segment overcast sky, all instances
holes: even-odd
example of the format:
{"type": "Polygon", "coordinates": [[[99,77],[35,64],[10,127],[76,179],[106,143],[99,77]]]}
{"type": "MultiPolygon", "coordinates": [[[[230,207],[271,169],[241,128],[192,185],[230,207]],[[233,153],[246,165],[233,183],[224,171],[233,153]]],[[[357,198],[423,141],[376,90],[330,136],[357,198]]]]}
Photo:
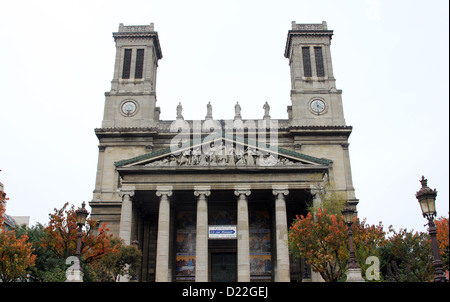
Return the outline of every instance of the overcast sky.
{"type": "Polygon", "coordinates": [[[243,119],[260,119],[264,113],[262,106],[267,101],[271,106],[271,116],[275,119],[287,119],[286,107],[290,104],[290,75],[288,61],[284,56],[286,37],[292,21],[299,23],[320,23],[326,20],[329,29],[334,30],[331,49],[337,88],[342,90],[346,123],[354,128],[349,140],[353,180],[359,204],[359,216],[372,225],[382,221],[384,225],[423,231],[425,222],[414,194],[420,189],[419,180],[423,174],[429,181],[429,186],[438,190],[437,203],[438,215],[449,216],[449,0],[351,0],[205,1],[111,1],[28,1],[2,1],[0,11],[0,138],[0,178],[10,199],[7,205],[7,214],[15,216],[31,216],[31,224],[48,222],[48,214],[68,201],[77,206],[92,199],[97,166],[98,144],[94,129],[100,127],[103,115],[104,92],[109,91],[113,73],[115,49],[112,33],[118,30],[119,22],[128,25],[144,25],[153,22],[159,35],[163,56],[159,63],[156,91],[162,119],[176,119],[176,104],[182,102],[184,119],[205,119],[207,102],[212,102],[214,119],[233,119],[235,102],[241,103],[243,119]]]}

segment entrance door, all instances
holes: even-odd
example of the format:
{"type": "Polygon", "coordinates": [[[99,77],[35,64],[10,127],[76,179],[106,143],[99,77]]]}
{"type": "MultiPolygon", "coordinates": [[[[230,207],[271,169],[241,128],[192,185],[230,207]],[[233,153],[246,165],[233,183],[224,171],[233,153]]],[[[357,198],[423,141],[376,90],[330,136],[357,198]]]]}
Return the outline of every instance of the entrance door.
{"type": "Polygon", "coordinates": [[[237,282],[237,257],[236,253],[211,253],[211,282],[237,282]]]}

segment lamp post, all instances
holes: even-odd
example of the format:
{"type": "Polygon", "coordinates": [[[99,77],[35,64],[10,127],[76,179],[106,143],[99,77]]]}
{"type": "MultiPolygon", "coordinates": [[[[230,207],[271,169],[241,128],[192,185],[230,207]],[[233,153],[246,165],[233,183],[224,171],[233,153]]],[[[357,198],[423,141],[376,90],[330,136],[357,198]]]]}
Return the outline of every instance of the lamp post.
{"type": "Polygon", "coordinates": [[[420,190],[416,193],[416,197],[418,200],[422,211],[423,217],[427,218],[428,222],[428,231],[430,235],[431,239],[433,256],[434,260],[433,262],[435,271],[435,275],[434,282],[445,282],[447,281],[444,273],[441,260],[440,261],[439,249],[436,237],[437,233],[437,229],[434,222],[434,218],[437,214],[435,205],[435,201],[437,194],[436,188],[433,190],[427,186],[427,180],[423,175],[420,181],[422,186],[420,190]]]}
{"type": "Polygon", "coordinates": [[[350,255],[349,260],[349,264],[347,267],[347,282],[365,282],[361,274],[361,269],[356,260],[353,244],[352,234],[352,230],[351,228],[353,223],[353,219],[355,212],[353,208],[347,205],[341,212],[343,214],[344,220],[348,227],[349,247],[349,253],[350,255]]]}
{"type": "Polygon", "coordinates": [[[85,202],[83,202],[82,207],[75,211],[77,216],[76,215],[78,230],[78,236],[77,245],[76,249],[75,256],[69,256],[66,260],[66,264],[74,264],[66,270],[66,282],[83,282],[83,274],[80,262],[81,254],[81,249],[82,229],[86,222],[86,219],[89,213],[85,208],[85,202]]]}
{"type": "Polygon", "coordinates": [[[77,226],[79,227],[78,236],[77,246],[75,255],[80,261],[81,251],[81,247],[82,229],[85,224],[86,220],[86,219],[89,214],[89,213],[85,208],[85,203],[83,200],[82,207],[83,208],[79,208],[77,211],[76,209],[77,219],[77,226]]]}
{"type": "Polygon", "coordinates": [[[311,276],[309,273],[309,270],[306,259],[303,259],[304,267],[304,271],[302,279],[302,282],[310,282],[312,281],[311,276]]]}

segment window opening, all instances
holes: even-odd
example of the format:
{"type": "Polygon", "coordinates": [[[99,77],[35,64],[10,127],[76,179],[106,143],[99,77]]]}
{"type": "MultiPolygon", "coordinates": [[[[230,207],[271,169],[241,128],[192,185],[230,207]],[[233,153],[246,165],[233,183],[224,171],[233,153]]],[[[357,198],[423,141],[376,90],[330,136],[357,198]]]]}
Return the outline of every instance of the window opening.
{"type": "Polygon", "coordinates": [[[141,79],[143,76],[143,72],[144,54],[144,49],[137,49],[136,63],[135,70],[135,78],[137,79],[141,79]]]}
{"type": "Polygon", "coordinates": [[[310,55],[310,51],[309,47],[302,47],[303,66],[304,72],[304,76],[306,77],[310,77],[312,76],[311,63],[310,55]]]}
{"type": "Polygon", "coordinates": [[[324,77],[325,75],[323,60],[322,47],[314,47],[315,56],[317,75],[319,77],[324,77]]]}
{"type": "Polygon", "coordinates": [[[124,56],[123,68],[122,75],[122,79],[128,79],[130,78],[131,60],[132,53],[132,49],[125,49],[124,56]]]}

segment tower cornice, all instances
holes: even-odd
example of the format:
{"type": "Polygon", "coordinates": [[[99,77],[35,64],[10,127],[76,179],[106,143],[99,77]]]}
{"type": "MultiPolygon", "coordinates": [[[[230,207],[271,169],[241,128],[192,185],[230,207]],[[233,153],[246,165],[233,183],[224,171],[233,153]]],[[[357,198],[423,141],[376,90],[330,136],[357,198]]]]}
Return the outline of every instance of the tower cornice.
{"type": "Polygon", "coordinates": [[[291,41],[293,37],[298,36],[307,37],[309,36],[314,37],[323,36],[328,37],[331,42],[333,30],[328,30],[326,21],[318,24],[298,24],[294,21],[292,21],[292,29],[288,31],[287,39],[284,56],[289,59],[289,52],[291,45],[291,41]]]}
{"type": "Polygon", "coordinates": [[[157,58],[160,59],[163,57],[159,41],[158,33],[154,30],[154,26],[152,22],[150,25],[134,25],[126,26],[121,23],[119,26],[119,31],[113,33],[113,37],[115,42],[121,39],[153,39],[154,41],[157,58]]]}

